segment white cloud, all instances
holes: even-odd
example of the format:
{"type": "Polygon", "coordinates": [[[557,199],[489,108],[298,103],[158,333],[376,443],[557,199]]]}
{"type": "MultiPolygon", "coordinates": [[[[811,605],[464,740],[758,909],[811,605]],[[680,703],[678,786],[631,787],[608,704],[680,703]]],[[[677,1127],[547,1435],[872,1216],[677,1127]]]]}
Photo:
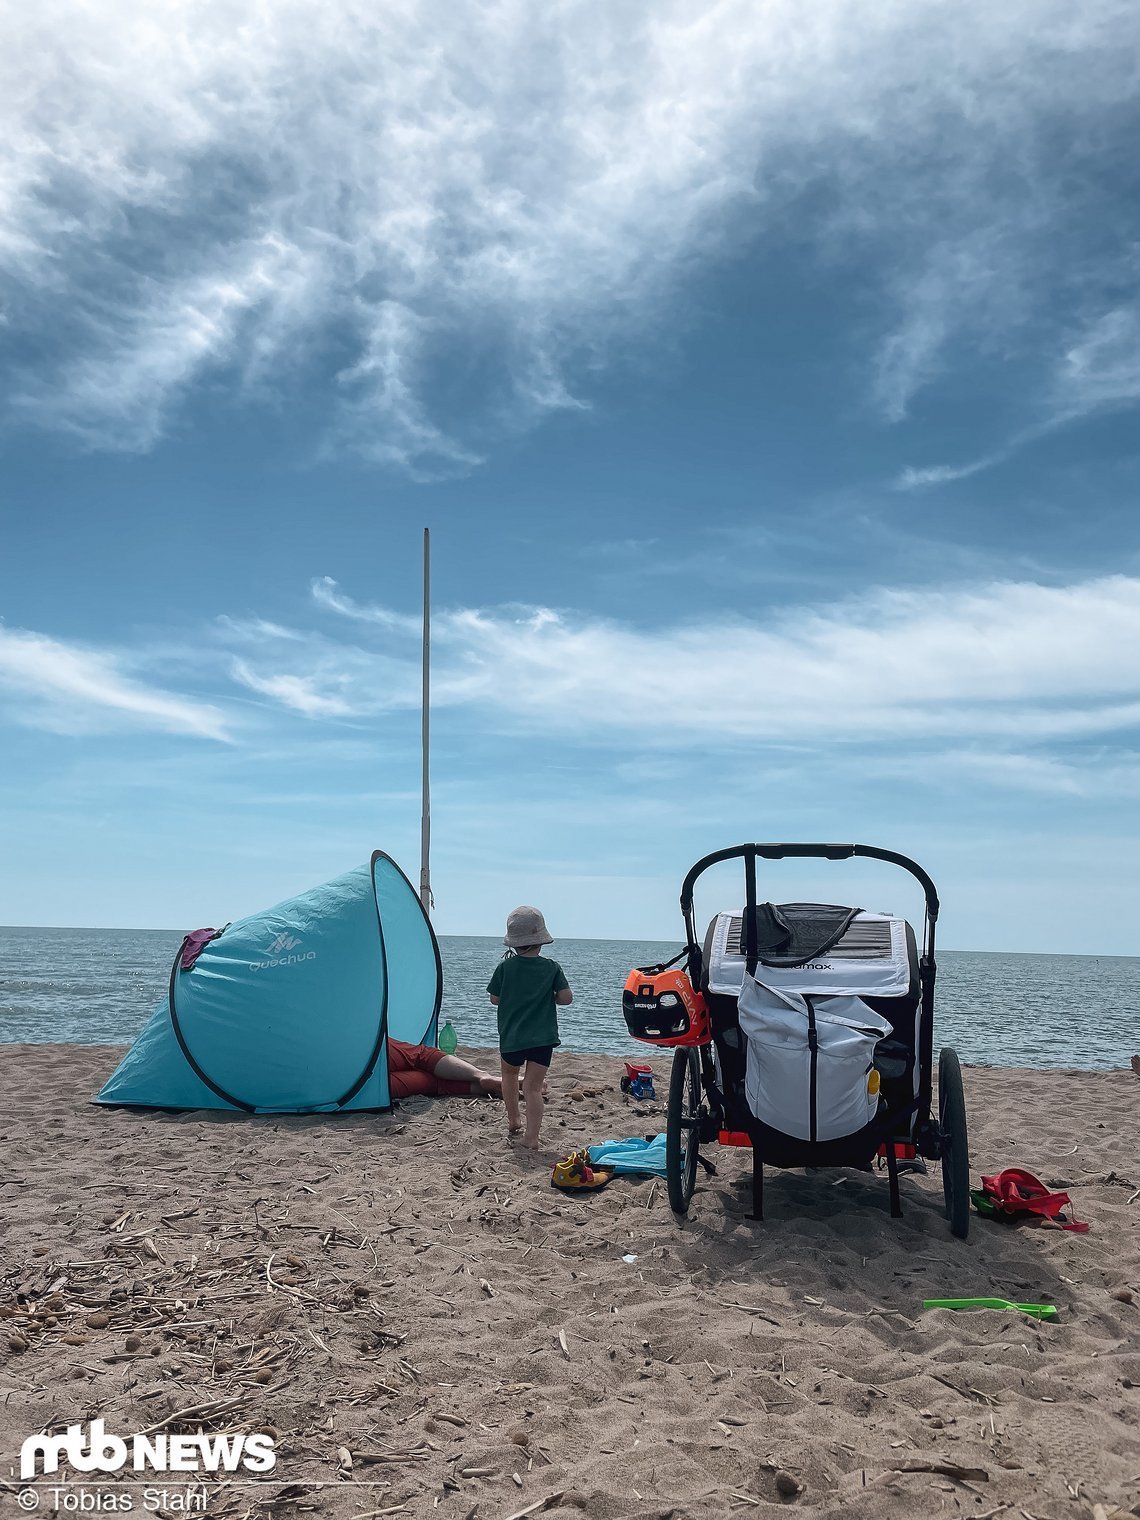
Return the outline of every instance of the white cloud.
{"type": "MultiPolygon", "coordinates": [[[[233,678],[243,685],[309,717],[343,717],[351,715],[353,709],[346,700],[335,692],[321,691],[317,678],[284,673],[266,677],[259,676],[245,661],[235,660],[230,668],[233,678]]],[[[347,677],[334,677],[333,686],[344,686],[347,682],[347,677]]]]}
{"type": "Polygon", "coordinates": [[[27,724],[64,732],[81,732],[110,727],[139,727],[223,741],[229,738],[226,721],[218,707],[180,697],[136,681],[121,671],[122,658],[108,652],[67,644],[34,632],[0,627],[0,688],[7,688],[16,716],[27,724]]]}
{"type": "Polygon", "coordinates": [[[1087,320],[1056,358],[1041,403],[1045,414],[1039,421],[1017,431],[1004,447],[960,466],[941,465],[904,469],[893,483],[895,489],[909,491],[965,479],[1001,464],[1029,443],[1092,414],[1130,407],[1140,403],[1140,301],[1110,307],[1087,320]]]}
{"type": "MultiPolygon", "coordinates": [[[[883,590],[821,610],[798,607],[766,617],[696,620],[650,631],[609,619],[531,607],[438,609],[433,617],[433,704],[469,714],[484,735],[542,731],[580,742],[625,742],[658,755],[712,743],[806,746],[809,751],[836,745],[931,747],[959,774],[969,769],[1031,789],[1080,792],[1087,758],[1064,747],[1140,730],[1140,578],[1119,575],[1062,586],[1009,582],[921,592],[883,590]]],[[[355,601],[325,577],[312,585],[317,603],[352,627],[353,637],[259,620],[217,620],[209,642],[198,642],[193,667],[266,699],[267,706],[325,723],[416,711],[420,702],[419,620],[355,601]]],[[[137,679],[139,669],[187,672],[189,646],[155,646],[128,654],[64,643],[37,633],[0,628],[0,680],[20,721],[70,732],[131,726],[226,740],[233,725],[220,698],[204,703],[137,679]]],[[[1131,786],[1128,757],[1101,756],[1097,767],[1117,790],[1131,786]]]]}
{"type": "Polygon", "coordinates": [[[922,468],[906,467],[893,483],[896,490],[912,491],[966,479],[995,466],[1009,455],[1004,451],[981,458],[960,466],[940,465],[922,468]]]}
{"type": "Polygon", "coordinates": [[[350,399],[343,405],[338,427],[329,447],[355,443],[362,453],[382,464],[402,466],[416,478],[426,479],[464,472],[482,462],[481,457],[449,435],[431,420],[421,396],[422,354],[430,339],[429,323],[400,301],[384,300],[361,323],[361,356],[336,377],[350,399]]]}
{"type": "Polygon", "coordinates": [[[375,604],[361,604],[341,593],[336,581],[329,576],[316,578],[311,584],[311,593],[314,600],[322,607],[348,617],[401,632],[420,634],[422,630],[422,620],[403,614],[399,614],[375,604]]]}
{"type": "MultiPolygon", "coordinates": [[[[1140,728],[1140,579],[1114,576],[1063,587],[1003,582],[958,590],[911,592],[882,591],[824,612],[797,609],[776,618],[694,622],[649,633],[612,621],[534,609],[464,609],[438,612],[433,618],[433,700],[441,707],[471,707],[485,723],[593,737],[640,736],[660,730],[665,745],[733,740],[818,742],[988,739],[1035,744],[1140,728]]],[[[417,705],[417,649],[406,641],[370,655],[354,644],[342,650],[322,634],[307,666],[303,650],[284,649],[276,674],[303,680],[317,669],[327,689],[330,670],[339,672],[338,696],[358,714],[417,705]]],[[[359,624],[355,603],[336,594],[348,615],[359,624]]],[[[267,685],[274,677],[267,663],[260,678],[267,685]]]]}
{"type": "Polygon", "coordinates": [[[1063,355],[1055,377],[1054,399],[1060,421],[1098,411],[1133,405],[1140,400],[1140,305],[1140,301],[1108,309],[1090,321],[1063,355]]]}
{"type": "MultiPolygon", "coordinates": [[[[395,653],[343,642],[317,631],[288,628],[258,618],[238,619],[222,617],[213,625],[213,639],[223,652],[238,646],[243,653],[224,660],[226,674],[241,686],[308,718],[347,719],[412,708],[420,702],[420,680],[410,655],[419,642],[395,653]]],[[[386,615],[383,609],[362,607],[336,594],[336,583],[325,577],[312,585],[315,600],[349,618],[400,634],[419,629],[419,622],[399,614],[386,615]]]]}
{"type": "Polygon", "coordinates": [[[1050,796],[1105,799],[1113,797],[1140,796],[1140,760],[1095,752],[1078,764],[1064,757],[1025,753],[1014,750],[949,749],[939,756],[935,766],[939,772],[970,784],[982,784],[1050,796]]]}
{"type": "Polygon", "coordinates": [[[227,638],[244,643],[259,644],[281,640],[304,641],[307,636],[299,630],[287,628],[280,624],[260,618],[239,619],[221,615],[216,622],[227,638]]]}
{"type": "Polygon", "coordinates": [[[90,445],[133,451],[149,450],[162,435],[172,401],[206,370],[232,362],[241,344],[250,374],[258,374],[258,350],[270,347],[269,330],[282,325],[275,313],[289,294],[289,251],[272,238],[236,252],[219,251],[217,271],[157,285],[133,308],[92,311],[88,319],[89,350],[65,362],[61,387],[56,378],[32,377],[15,402],[18,414],[74,433],[90,445]],[[260,329],[252,325],[259,307],[264,307],[260,329]]]}
{"type": "Polygon", "coordinates": [[[980,292],[988,292],[993,285],[994,260],[981,257],[976,250],[937,238],[917,265],[897,280],[896,298],[902,318],[897,327],[881,346],[876,363],[875,387],[877,402],[888,421],[899,422],[906,417],[912,397],[939,374],[944,364],[943,352],[949,337],[955,332],[980,292]]]}
{"type": "Polygon", "coordinates": [[[955,333],[1008,330],[1051,247],[1050,230],[1071,223],[1073,183],[1047,150],[1055,138],[1076,155],[1133,88],[1128,40],[1137,34],[1131,0],[914,3],[910,0],[824,0],[807,11],[795,0],[663,0],[651,7],[523,0],[414,0],[373,8],[352,0],[212,0],[155,11],[133,0],[44,0],[12,21],[0,84],[0,267],[21,291],[7,317],[35,358],[15,380],[24,414],[105,447],[149,448],[186,390],[208,372],[230,370],[252,389],[288,382],[307,361],[340,371],[330,439],[421,474],[465,471],[480,459],[479,432],[582,404],[584,379],[624,335],[676,325],[675,284],[754,233],[780,236],[799,191],[820,185],[834,213],[814,229],[834,247],[873,248],[898,312],[874,370],[884,413],[902,417],[916,389],[938,374],[955,333]]]}

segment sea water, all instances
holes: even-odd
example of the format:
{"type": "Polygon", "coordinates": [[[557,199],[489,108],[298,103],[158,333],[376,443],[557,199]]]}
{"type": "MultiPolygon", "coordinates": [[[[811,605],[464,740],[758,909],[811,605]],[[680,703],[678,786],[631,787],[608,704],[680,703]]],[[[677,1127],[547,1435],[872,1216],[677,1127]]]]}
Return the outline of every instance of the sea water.
{"type": "MultiPolygon", "coordinates": [[[[943,951],[939,955],[934,1046],[953,1045],[969,1063],[1098,1069],[1123,1066],[1140,1048],[1140,958],[943,951]]],[[[166,988],[171,962],[183,936],[175,931],[0,928],[0,1042],[129,1044],[166,988]]],[[[680,943],[563,939],[549,951],[563,966],[574,993],[573,1005],[559,1013],[563,1045],[567,1050],[644,1058],[647,1048],[629,1039],[621,1015],[621,991],[630,968],[667,960],[680,949],[680,943]]],[[[494,1012],[486,997],[486,984],[503,948],[495,938],[441,936],[445,989],[442,1016],[453,1024],[463,1045],[495,1046],[494,1012]]]]}

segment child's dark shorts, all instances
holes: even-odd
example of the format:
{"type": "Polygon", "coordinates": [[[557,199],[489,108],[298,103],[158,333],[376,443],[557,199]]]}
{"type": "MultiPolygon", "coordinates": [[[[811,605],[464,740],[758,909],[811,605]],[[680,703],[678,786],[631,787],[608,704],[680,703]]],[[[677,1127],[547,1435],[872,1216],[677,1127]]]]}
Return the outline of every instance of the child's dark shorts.
{"type": "Polygon", "coordinates": [[[509,1052],[505,1051],[500,1051],[501,1059],[505,1064],[518,1069],[528,1062],[547,1067],[551,1064],[554,1050],[554,1046],[548,1045],[539,1047],[533,1047],[509,1052]]]}

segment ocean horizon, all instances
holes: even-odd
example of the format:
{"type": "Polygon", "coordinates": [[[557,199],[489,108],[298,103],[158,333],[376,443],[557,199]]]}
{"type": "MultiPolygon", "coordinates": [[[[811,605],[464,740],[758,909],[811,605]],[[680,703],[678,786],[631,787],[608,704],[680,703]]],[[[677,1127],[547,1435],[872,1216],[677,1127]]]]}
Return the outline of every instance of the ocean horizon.
{"type": "MultiPolygon", "coordinates": [[[[966,1063],[1097,1070],[1122,1066],[1140,1049],[1140,957],[945,950],[939,952],[934,1045],[953,1045],[966,1063]]],[[[171,961],[182,939],[182,931],[0,926],[0,1043],[130,1044],[165,993],[171,961]]],[[[621,990],[630,968],[667,959],[681,948],[681,940],[611,940],[562,938],[549,952],[563,965],[576,998],[559,1020],[565,1050],[643,1059],[649,1048],[629,1038],[621,1014],[621,990]]],[[[497,1044],[494,1014],[484,989],[503,948],[498,936],[439,935],[444,971],[443,1019],[452,1022],[461,1045],[488,1047],[497,1044]]],[[[668,1052],[659,1053],[659,1068],[668,1063],[668,1052]]]]}

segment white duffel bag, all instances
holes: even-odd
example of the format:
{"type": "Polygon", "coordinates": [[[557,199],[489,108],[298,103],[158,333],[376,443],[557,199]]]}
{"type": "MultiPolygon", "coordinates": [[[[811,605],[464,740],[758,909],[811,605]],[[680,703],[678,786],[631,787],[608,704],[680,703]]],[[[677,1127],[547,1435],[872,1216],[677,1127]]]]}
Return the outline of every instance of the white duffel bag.
{"type": "Polygon", "coordinates": [[[783,1134],[805,1141],[830,1141],[853,1135],[871,1122],[878,1107],[877,1083],[869,1082],[876,1042],[892,1032],[892,1026],[856,995],[810,997],[775,989],[746,974],[739,998],[739,1024],[747,1043],[745,1090],[750,1111],[758,1120],[783,1134]]]}

